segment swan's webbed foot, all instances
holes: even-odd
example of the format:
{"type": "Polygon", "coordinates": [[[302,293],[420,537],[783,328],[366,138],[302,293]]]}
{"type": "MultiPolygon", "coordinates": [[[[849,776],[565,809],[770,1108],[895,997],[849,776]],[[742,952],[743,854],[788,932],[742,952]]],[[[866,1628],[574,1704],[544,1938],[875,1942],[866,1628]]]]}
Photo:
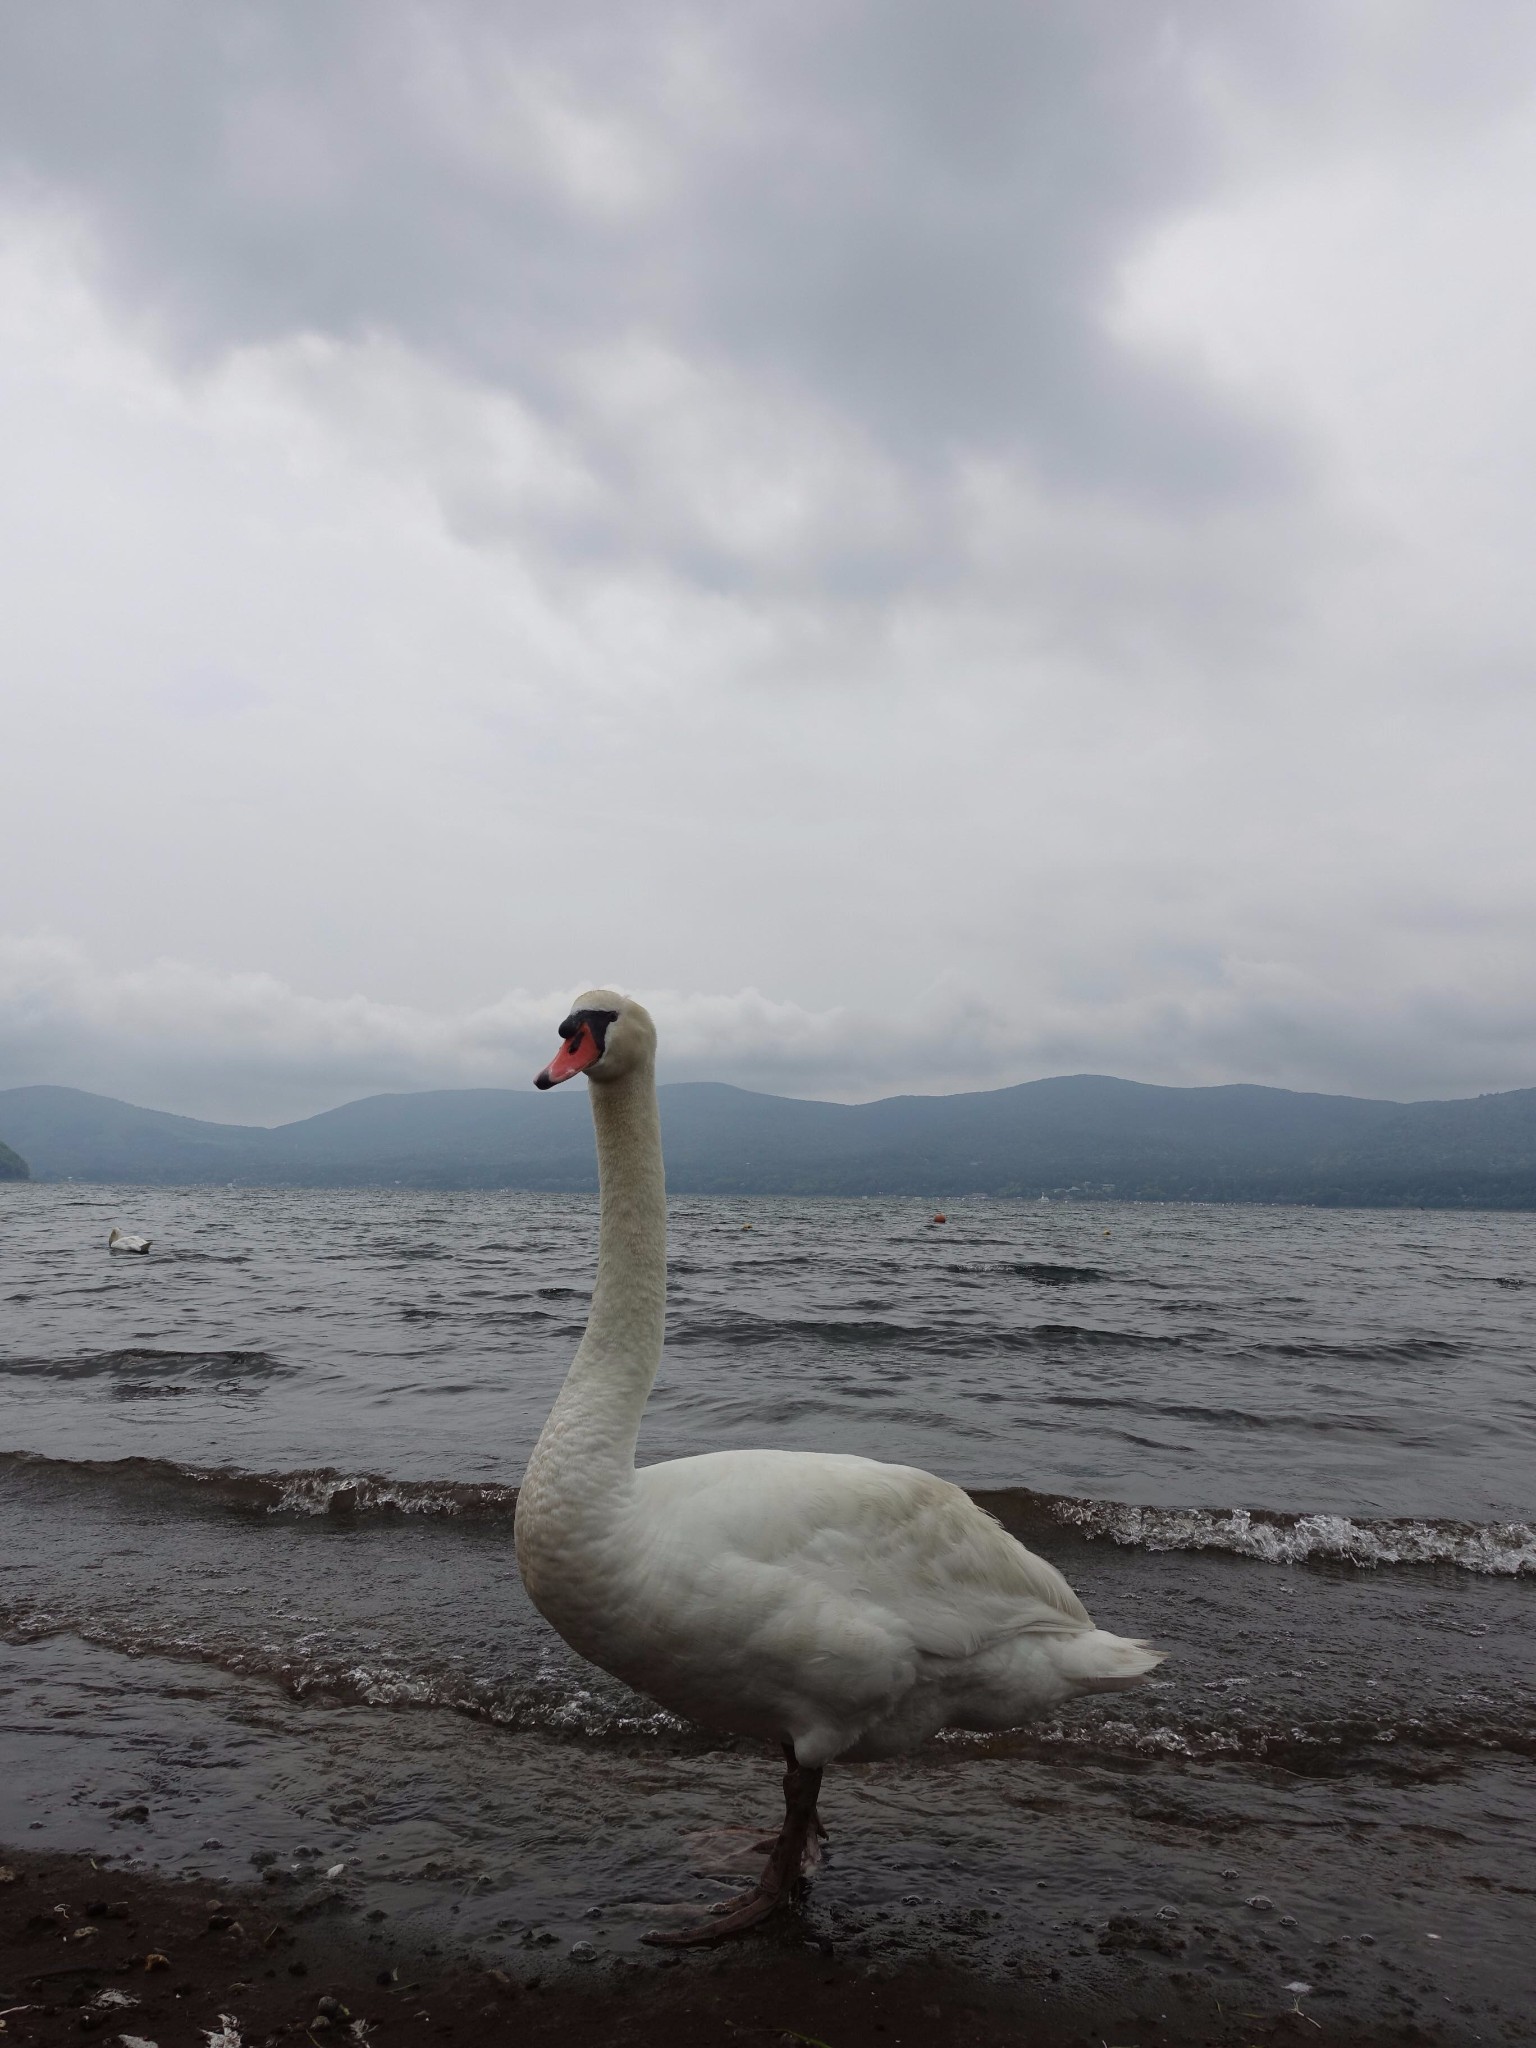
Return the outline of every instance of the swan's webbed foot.
{"type": "Polygon", "coordinates": [[[772,1913],[783,1900],[755,1886],[738,1900],[724,1902],[710,1909],[710,1917],[670,1930],[652,1929],[640,1937],[646,1945],[676,1948],[714,1945],[732,1938],[758,1924],[772,1913]]]}
{"type": "Polygon", "coordinates": [[[680,1948],[718,1944],[759,1924],[789,1899],[805,1867],[819,1860],[818,1837],[825,1834],[815,1810],[822,1776],[821,1769],[802,1769],[787,1750],[789,1761],[784,1782],[786,1812],[783,1825],[772,1846],[766,1867],[754,1885],[736,1899],[719,1902],[703,1919],[672,1930],[652,1929],[640,1938],[649,1945],[680,1948]]]}
{"type": "Polygon", "coordinates": [[[756,1878],[777,1842],[777,1834],[746,1827],[727,1827],[703,1831],[686,1839],[689,1863],[696,1872],[713,1877],[741,1877],[756,1878]]]}

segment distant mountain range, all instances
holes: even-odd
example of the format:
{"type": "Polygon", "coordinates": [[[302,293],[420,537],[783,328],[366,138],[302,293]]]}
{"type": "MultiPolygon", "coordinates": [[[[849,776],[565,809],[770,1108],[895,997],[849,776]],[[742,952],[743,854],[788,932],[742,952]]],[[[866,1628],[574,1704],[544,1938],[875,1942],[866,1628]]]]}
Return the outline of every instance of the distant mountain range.
{"type": "MultiPolygon", "coordinates": [[[[1303,1203],[1336,1206],[1536,1208],[1536,1088],[1455,1101],[1404,1104],[1249,1086],[1174,1088],[1077,1075],[980,1093],[896,1098],[855,1106],[782,1098],[709,1083],[663,1085],[659,1093],[670,1186],[697,1193],[1059,1197],[1303,1203]]],[[[59,1086],[0,1090],[0,1132],[40,1179],[162,1185],[493,1187],[579,1191],[596,1186],[591,1122],[582,1091],[457,1090],[374,1096],[277,1128],[209,1123],[59,1086]]]]}

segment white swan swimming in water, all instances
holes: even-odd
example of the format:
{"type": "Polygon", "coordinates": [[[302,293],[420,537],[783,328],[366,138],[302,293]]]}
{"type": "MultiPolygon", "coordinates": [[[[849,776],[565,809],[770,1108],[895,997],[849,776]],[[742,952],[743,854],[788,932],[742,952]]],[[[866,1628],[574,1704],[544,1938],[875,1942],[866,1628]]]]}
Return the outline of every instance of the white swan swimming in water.
{"type": "Polygon", "coordinates": [[[108,1241],[109,1252],[115,1254],[135,1253],[140,1254],[147,1254],[153,1241],[148,1238],[126,1233],[115,1227],[111,1231],[108,1241]]]}
{"type": "Polygon", "coordinates": [[[710,1728],[779,1741],[786,1755],[785,1820],[762,1876],[749,1891],[701,1923],[645,1938],[678,1947],[718,1941],[760,1921],[791,1892],[813,1839],[822,1767],[835,1758],[886,1758],[912,1749],[944,1727],[1003,1730],[1080,1694],[1134,1687],[1162,1660],[1148,1646],[1098,1630],[1057,1569],[1028,1552],[958,1487],[921,1471],[850,1456],[768,1450],[718,1452],[635,1469],[636,1437],[664,1344],[666,1206],[650,1015],[638,1004],[606,989],[583,994],[559,1028],[564,1045],[536,1082],[543,1089],[585,1072],[596,1131],[601,1189],[598,1270],[586,1332],[527,1468],[516,1510],[516,1555],[532,1602],[577,1652],[674,1712],[710,1728]]]}

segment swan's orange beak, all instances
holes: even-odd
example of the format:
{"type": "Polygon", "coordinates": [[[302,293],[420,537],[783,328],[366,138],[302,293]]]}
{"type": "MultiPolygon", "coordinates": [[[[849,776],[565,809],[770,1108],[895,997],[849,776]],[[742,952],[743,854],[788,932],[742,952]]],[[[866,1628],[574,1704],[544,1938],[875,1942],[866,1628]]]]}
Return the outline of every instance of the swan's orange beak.
{"type": "Polygon", "coordinates": [[[575,1034],[565,1042],[550,1064],[536,1077],[535,1086],[541,1090],[549,1089],[594,1065],[601,1056],[602,1050],[590,1026],[583,1023],[575,1034]]]}

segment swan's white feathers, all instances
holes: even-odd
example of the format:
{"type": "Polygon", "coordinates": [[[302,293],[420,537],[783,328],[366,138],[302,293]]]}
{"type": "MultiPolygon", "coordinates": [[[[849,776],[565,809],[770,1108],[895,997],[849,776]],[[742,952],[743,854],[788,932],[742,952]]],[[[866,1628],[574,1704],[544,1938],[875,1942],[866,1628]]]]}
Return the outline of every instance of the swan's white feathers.
{"type": "Polygon", "coordinates": [[[517,1556],[531,1598],[574,1649],[672,1710],[714,1728],[792,1741],[801,1764],[898,1754],[943,1728],[1006,1729],[1077,1694],[1138,1684],[1162,1659],[1143,1645],[1099,1631],[1058,1570],[1024,1548],[957,1486],[915,1469],[846,1456],[767,1450],[723,1452],[635,1469],[635,1440],[661,1352],[665,1290],[665,1198],[654,1090],[654,1029],[642,1008],[611,991],[593,991],[576,1005],[617,1012],[590,1089],[602,1173],[600,1266],[586,1336],[528,1467],[517,1510],[517,1556]]]}
{"type": "Polygon", "coordinates": [[[762,1450],[711,1454],[644,1469],[637,1475],[640,1492],[693,1552],[789,1570],[805,1585],[899,1615],[916,1648],[933,1656],[968,1656],[988,1642],[1024,1631],[1059,1633],[1092,1627],[1089,1616],[1058,1570],[1020,1545],[958,1487],[920,1470],[848,1456],[762,1450]]]}
{"type": "Polygon", "coordinates": [[[945,1725],[1006,1727],[1093,1684],[1091,1656],[1069,1682],[1056,1650],[1077,1637],[1109,1644],[1055,1568],[1027,1551],[959,1488],[921,1471],[856,1458],[763,1450],[713,1454],[640,1469],[626,1537],[608,1557],[603,1577],[617,1604],[598,1616],[561,1615],[562,1628],[579,1649],[588,1624],[602,1640],[606,1667],[675,1710],[710,1725],[769,1735],[790,1734],[802,1759],[898,1753],[945,1725]]]}

